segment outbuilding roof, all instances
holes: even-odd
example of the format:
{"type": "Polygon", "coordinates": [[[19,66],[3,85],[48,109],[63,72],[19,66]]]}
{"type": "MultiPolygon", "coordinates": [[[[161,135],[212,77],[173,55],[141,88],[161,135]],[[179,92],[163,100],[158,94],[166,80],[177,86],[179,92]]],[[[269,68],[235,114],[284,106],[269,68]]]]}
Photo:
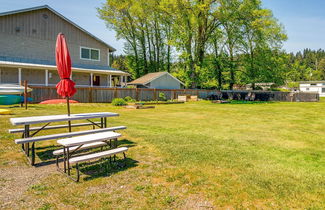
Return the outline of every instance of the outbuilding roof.
{"type": "Polygon", "coordinates": [[[47,5],[43,5],[41,6],[40,6],[28,8],[17,10],[10,11],[6,12],[0,13],[0,17],[3,16],[10,15],[27,12],[43,9],[47,9],[49,10],[63,19],[69,23],[73,25],[88,35],[105,45],[109,48],[111,52],[113,52],[117,50],[105,42],[89,32],[78,25],[61,14],[49,6],[47,5]]]}
{"type": "Polygon", "coordinates": [[[167,74],[169,75],[183,85],[185,84],[179,80],[178,79],[167,72],[156,72],[154,73],[149,73],[127,84],[132,85],[144,85],[144,86],[154,80],[162,76],[167,74]]]}

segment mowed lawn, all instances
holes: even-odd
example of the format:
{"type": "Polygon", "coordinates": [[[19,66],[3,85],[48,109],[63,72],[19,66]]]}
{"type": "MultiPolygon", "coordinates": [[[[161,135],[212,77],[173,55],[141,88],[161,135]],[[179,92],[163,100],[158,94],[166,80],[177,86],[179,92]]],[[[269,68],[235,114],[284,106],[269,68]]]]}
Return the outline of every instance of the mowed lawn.
{"type": "MultiPolygon", "coordinates": [[[[56,141],[37,143],[38,162],[45,163],[34,167],[29,166],[19,146],[12,141],[20,135],[6,133],[12,127],[9,123],[9,117],[58,114],[65,113],[67,108],[63,105],[31,105],[28,111],[18,107],[12,109],[14,116],[0,116],[0,131],[1,137],[0,152],[0,208],[30,208],[53,209],[73,208],[134,209],[166,209],[179,208],[183,209],[236,208],[302,208],[321,209],[325,208],[325,101],[317,103],[276,103],[254,104],[214,104],[204,101],[175,105],[159,105],[154,109],[136,110],[114,107],[108,104],[72,104],[72,113],[107,111],[120,113],[120,117],[108,118],[109,126],[126,125],[128,129],[120,132],[124,135],[120,140],[121,145],[129,146],[127,167],[123,169],[113,167],[107,172],[103,171],[96,173],[100,163],[83,166],[81,182],[75,183],[56,170],[51,153],[55,149],[56,141]]],[[[42,133],[65,132],[65,129],[42,133]]]]}

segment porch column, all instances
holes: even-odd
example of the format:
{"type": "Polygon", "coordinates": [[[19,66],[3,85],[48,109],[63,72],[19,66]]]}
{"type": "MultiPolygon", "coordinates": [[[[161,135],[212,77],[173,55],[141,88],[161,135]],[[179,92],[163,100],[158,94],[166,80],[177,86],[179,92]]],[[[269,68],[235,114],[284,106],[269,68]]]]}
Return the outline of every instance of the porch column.
{"type": "Polygon", "coordinates": [[[18,68],[18,83],[20,86],[22,81],[21,72],[21,68],[18,68]]]}
{"type": "Polygon", "coordinates": [[[107,75],[107,87],[111,87],[111,84],[110,75],[107,75]]]}
{"type": "Polygon", "coordinates": [[[46,68],[45,73],[45,86],[48,86],[48,70],[46,68]]]}
{"type": "Polygon", "coordinates": [[[0,85],[1,83],[1,68],[0,70],[0,85]]]}
{"type": "Polygon", "coordinates": [[[90,73],[90,86],[93,87],[93,73],[90,73]]]}
{"type": "Polygon", "coordinates": [[[112,75],[109,75],[109,87],[112,87],[112,75]]]}
{"type": "Polygon", "coordinates": [[[127,76],[124,76],[125,86],[127,86],[127,76]]]}
{"type": "Polygon", "coordinates": [[[120,86],[123,87],[123,76],[121,74],[120,79],[120,86]]]}

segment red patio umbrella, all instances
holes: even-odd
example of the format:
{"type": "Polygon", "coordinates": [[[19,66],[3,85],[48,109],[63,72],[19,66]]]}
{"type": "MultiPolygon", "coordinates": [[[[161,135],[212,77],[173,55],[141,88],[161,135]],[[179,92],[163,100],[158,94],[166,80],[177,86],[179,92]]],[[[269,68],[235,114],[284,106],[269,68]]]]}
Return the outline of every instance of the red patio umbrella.
{"type": "MultiPolygon", "coordinates": [[[[71,60],[67,44],[64,35],[65,34],[59,33],[57,37],[56,46],[56,62],[58,73],[60,77],[60,82],[56,85],[57,91],[57,93],[61,96],[66,98],[67,100],[68,116],[70,116],[70,111],[69,98],[73,96],[76,93],[75,84],[70,78],[71,76],[71,60]]],[[[71,124],[69,120],[69,130],[71,133],[71,124]]]]}

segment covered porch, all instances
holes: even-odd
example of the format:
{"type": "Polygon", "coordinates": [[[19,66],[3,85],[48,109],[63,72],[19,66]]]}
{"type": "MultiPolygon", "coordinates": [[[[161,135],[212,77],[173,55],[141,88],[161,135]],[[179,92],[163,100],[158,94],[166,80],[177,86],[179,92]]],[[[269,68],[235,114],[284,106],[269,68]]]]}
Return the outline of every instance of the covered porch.
{"type": "MultiPolygon", "coordinates": [[[[27,80],[29,85],[42,86],[54,86],[58,83],[60,79],[55,66],[49,65],[29,64],[25,64],[8,62],[7,64],[0,63],[0,84],[21,84],[23,80],[27,80]]],[[[118,70],[102,70],[94,69],[72,68],[72,80],[75,82],[77,87],[126,87],[127,83],[127,78],[129,75],[128,73],[118,70]]]]}

